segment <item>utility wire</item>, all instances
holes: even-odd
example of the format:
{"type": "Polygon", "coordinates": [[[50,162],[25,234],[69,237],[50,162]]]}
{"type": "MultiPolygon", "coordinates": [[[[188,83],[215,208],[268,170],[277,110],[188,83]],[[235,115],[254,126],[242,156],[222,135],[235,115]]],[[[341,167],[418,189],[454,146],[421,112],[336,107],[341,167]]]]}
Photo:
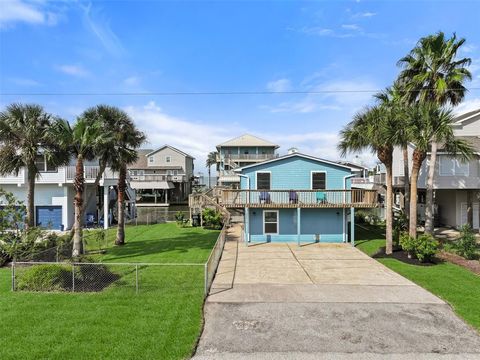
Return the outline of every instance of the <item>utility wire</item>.
{"type": "MultiPolygon", "coordinates": [[[[5,92],[0,92],[0,96],[183,96],[226,95],[283,95],[304,95],[350,93],[378,93],[383,91],[386,89],[356,89],[354,90],[342,89],[336,90],[323,90],[301,91],[197,91],[192,91],[180,92],[182,91],[146,92],[33,92],[29,93],[5,92]]],[[[399,92],[415,92],[420,90],[399,90],[399,92]]],[[[480,90],[480,87],[476,87],[472,88],[468,88],[467,91],[476,90],[480,90]]],[[[459,91],[465,89],[444,89],[447,91],[459,91]]],[[[430,90],[437,90],[435,89],[421,89],[421,91],[430,90]]]]}

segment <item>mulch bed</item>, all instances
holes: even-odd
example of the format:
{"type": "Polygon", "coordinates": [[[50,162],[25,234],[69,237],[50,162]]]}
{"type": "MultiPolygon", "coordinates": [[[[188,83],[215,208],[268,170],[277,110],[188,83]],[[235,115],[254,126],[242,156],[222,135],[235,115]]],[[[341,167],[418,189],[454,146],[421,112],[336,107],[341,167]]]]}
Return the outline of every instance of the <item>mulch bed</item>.
{"type": "Polygon", "coordinates": [[[469,270],[478,275],[480,275],[480,261],[478,260],[468,260],[458,255],[443,251],[442,251],[437,254],[437,257],[441,259],[463,267],[469,270]]]}
{"type": "Polygon", "coordinates": [[[394,248],[394,252],[390,255],[385,254],[385,247],[381,247],[377,253],[372,256],[374,258],[393,258],[402,262],[413,265],[422,266],[430,266],[435,265],[442,262],[444,260],[435,258],[430,262],[421,262],[415,258],[409,258],[406,252],[398,248],[394,248]]]}

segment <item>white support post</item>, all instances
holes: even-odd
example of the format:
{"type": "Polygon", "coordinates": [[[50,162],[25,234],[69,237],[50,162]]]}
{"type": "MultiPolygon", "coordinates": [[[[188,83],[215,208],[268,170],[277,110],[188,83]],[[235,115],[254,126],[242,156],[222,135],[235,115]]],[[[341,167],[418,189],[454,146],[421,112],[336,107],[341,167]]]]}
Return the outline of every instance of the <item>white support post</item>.
{"type": "Polygon", "coordinates": [[[104,214],[103,216],[104,220],[104,229],[108,229],[109,225],[109,188],[108,186],[104,186],[104,202],[103,200],[104,214]]]}
{"type": "Polygon", "coordinates": [[[301,210],[299,206],[297,209],[297,242],[298,246],[300,246],[300,242],[301,226],[301,210]]]}
{"type": "Polygon", "coordinates": [[[352,206],[350,216],[351,225],[350,223],[351,229],[351,244],[353,248],[355,245],[355,224],[354,213],[354,209],[352,206]]]}
{"type": "Polygon", "coordinates": [[[246,237],[247,247],[250,242],[250,212],[248,207],[246,207],[245,210],[245,227],[246,237]]]}
{"type": "Polygon", "coordinates": [[[347,241],[346,230],[346,217],[345,208],[343,208],[343,215],[342,219],[343,229],[343,242],[345,243],[347,241]]]}
{"type": "Polygon", "coordinates": [[[165,192],[165,204],[168,204],[168,189],[166,189],[165,192]]]}

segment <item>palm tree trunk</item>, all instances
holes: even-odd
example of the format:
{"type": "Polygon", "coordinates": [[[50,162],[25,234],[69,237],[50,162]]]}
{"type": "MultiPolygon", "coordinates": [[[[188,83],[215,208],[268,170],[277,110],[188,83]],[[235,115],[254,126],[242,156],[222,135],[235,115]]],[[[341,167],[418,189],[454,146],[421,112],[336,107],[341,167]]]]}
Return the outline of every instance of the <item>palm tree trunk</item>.
{"type": "Polygon", "coordinates": [[[415,239],[417,235],[417,191],[419,171],[424,159],[424,155],[419,151],[415,149],[413,154],[412,165],[411,179],[410,192],[410,207],[409,230],[409,235],[415,239]]]}
{"type": "Polygon", "coordinates": [[[437,155],[438,144],[435,139],[431,144],[431,152],[428,170],[426,189],[426,196],[425,219],[425,233],[433,235],[434,230],[434,213],[433,190],[433,184],[434,180],[436,163],[437,155]]]}
{"type": "Polygon", "coordinates": [[[208,170],[208,188],[211,188],[211,168],[209,165],[208,170]]]}
{"type": "Polygon", "coordinates": [[[115,244],[118,245],[125,245],[125,218],[124,214],[125,210],[125,201],[126,179],[126,165],[124,164],[119,168],[118,191],[118,219],[117,234],[115,244]]]}
{"type": "Polygon", "coordinates": [[[35,187],[36,173],[34,164],[29,164],[27,171],[27,192],[26,223],[26,229],[33,228],[35,225],[35,215],[34,217],[35,207],[34,199],[35,197],[35,187]]]}
{"type": "Polygon", "coordinates": [[[386,253],[388,255],[392,254],[393,250],[393,195],[392,166],[390,163],[386,168],[386,184],[387,188],[386,199],[386,253]]]}
{"type": "MultiPolygon", "coordinates": [[[[87,199],[85,203],[85,204],[89,204],[94,196],[96,196],[97,189],[99,185],[101,179],[105,171],[107,165],[105,161],[100,161],[99,167],[99,171],[96,177],[95,181],[93,185],[93,189],[94,191],[88,193],[87,195],[87,199]]],[[[82,219],[84,219],[84,215],[86,208],[84,206],[82,215],[82,219]]]]}
{"type": "Polygon", "coordinates": [[[406,215],[408,220],[410,208],[410,183],[409,168],[409,164],[408,147],[404,145],[403,150],[404,174],[404,212],[406,215]]]}
{"type": "Polygon", "coordinates": [[[84,171],[83,158],[81,155],[77,157],[75,178],[74,181],[74,186],[75,192],[74,203],[75,211],[74,226],[73,247],[72,256],[77,257],[83,253],[82,232],[83,197],[84,189],[84,171]]]}

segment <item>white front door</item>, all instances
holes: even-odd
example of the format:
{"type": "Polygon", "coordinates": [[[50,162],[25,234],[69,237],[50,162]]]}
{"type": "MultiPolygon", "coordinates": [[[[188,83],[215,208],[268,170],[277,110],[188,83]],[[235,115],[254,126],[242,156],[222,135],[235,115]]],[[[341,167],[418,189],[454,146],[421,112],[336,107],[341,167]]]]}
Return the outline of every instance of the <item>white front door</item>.
{"type": "MultiPolygon", "coordinates": [[[[473,226],[474,229],[479,229],[479,223],[480,219],[479,218],[480,204],[477,202],[472,204],[473,226]]],[[[467,209],[467,203],[461,203],[461,221],[460,225],[463,225],[468,223],[467,209]]]]}

